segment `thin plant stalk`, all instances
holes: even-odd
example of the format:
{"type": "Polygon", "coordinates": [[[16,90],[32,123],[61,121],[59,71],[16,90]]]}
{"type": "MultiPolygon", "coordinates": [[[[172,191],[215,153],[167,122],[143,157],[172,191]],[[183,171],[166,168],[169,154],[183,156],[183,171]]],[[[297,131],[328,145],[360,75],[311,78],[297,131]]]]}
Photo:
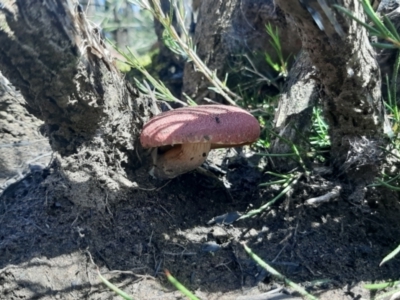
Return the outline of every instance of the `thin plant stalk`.
{"type": "MultiPolygon", "coordinates": [[[[163,11],[159,0],[151,0],[152,6],[150,5],[149,1],[141,0],[136,1],[132,0],[130,1],[151,12],[156,19],[163,25],[169,35],[179,48],[179,52],[183,52],[194,63],[196,67],[214,86],[214,90],[220,94],[232,105],[237,106],[235,100],[243,100],[240,96],[231,91],[216,75],[216,71],[211,71],[206,65],[198,56],[195,51],[191,46],[192,42],[187,34],[187,41],[184,41],[179,35],[173,26],[171,16],[166,16],[163,11]]],[[[176,12],[178,22],[182,27],[183,23],[183,19],[180,15],[180,10],[178,9],[174,11],[176,12]]]]}
{"type": "Polygon", "coordinates": [[[400,253],[400,244],[399,246],[385,257],[381,262],[379,266],[381,266],[385,263],[393,258],[399,253],[400,253]]]}
{"type": "Polygon", "coordinates": [[[247,245],[243,243],[243,246],[245,250],[251,258],[268,272],[275,277],[283,281],[284,283],[292,288],[298,292],[304,297],[311,300],[317,300],[319,299],[310,294],[303,288],[299,285],[293,282],[273,268],[269,265],[252,251],[247,245]]]}
{"type": "Polygon", "coordinates": [[[186,296],[191,300],[199,300],[199,298],[198,298],[192,293],[183,285],[177,280],[172,276],[168,270],[166,270],[164,271],[168,279],[180,292],[186,296]]]}
{"type": "Polygon", "coordinates": [[[292,150],[295,154],[295,156],[297,159],[297,161],[306,173],[308,173],[306,166],[297,146],[291,141],[283,137],[271,130],[270,132],[275,136],[286,143],[286,144],[290,146],[292,150]]]}
{"type": "Polygon", "coordinates": [[[364,288],[371,290],[379,290],[387,288],[394,287],[400,284],[400,281],[395,281],[391,282],[378,283],[372,284],[366,284],[365,283],[364,288]]]}
{"type": "Polygon", "coordinates": [[[154,93],[146,82],[142,83],[135,79],[136,84],[139,89],[144,93],[150,96],[154,94],[156,99],[159,100],[170,101],[178,103],[184,106],[191,105],[193,105],[194,101],[188,98],[188,103],[182,101],[174,96],[168,88],[160,81],[153,77],[139,61],[139,59],[132,49],[128,47],[127,48],[129,55],[123,51],[122,51],[109,41],[109,42],[114,49],[125,58],[124,63],[136,69],[142,73],[154,88],[154,93]]]}
{"type": "Polygon", "coordinates": [[[385,40],[391,44],[376,43],[372,43],[373,46],[384,48],[400,48],[400,37],[395,27],[391,21],[387,17],[383,17],[384,21],[383,23],[372,7],[369,0],[361,0],[362,5],[364,10],[368,17],[372,22],[374,26],[368,24],[355,17],[351,11],[345,8],[338,5],[332,5],[337,9],[342,12],[361,25],[367,29],[370,34],[376,36],[385,40]]]}
{"type": "Polygon", "coordinates": [[[280,72],[280,76],[287,77],[288,73],[287,64],[287,60],[285,61],[283,57],[282,49],[280,41],[279,32],[277,27],[276,26],[275,31],[270,23],[266,26],[266,30],[268,34],[271,38],[270,42],[276,53],[278,55],[279,63],[275,63],[272,59],[272,58],[267,52],[266,54],[266,58],[267,62],[275,71],[280,72]]]}
{"type": "MultiPolygon", "coordinates": [[[[297,183],[299,178],[300,178],[300,175],[297,175],[291,180],[286,181],[286,185],[282,185],[285,187],[278,195],[268,202],[260,207],[256,209],[252,210],[245,214],[241,216],[238,220],[246,219],[254,216],[262,212],[272,205],[284,195],[297,183]]],[[[263,187],[263,184],[258,185],[263,187]]],[[[268,183],[264,184],[268,186],[268,183]]]]}
{"type": "Polygon", "coordinates": [[[391,185],[386,182],[379,179],[377,179],[378,184],[383,186],[391,190],[396,191],[400,191],[400,187],[398,187],[391,185]]]}
{"type": "Polygon", "coordinates": [[[98,271],[98,275],[99,277],[105,285],[117,294],[126,300],[134,300],[134,298],[129,295],[114,285],[102,276],[99,270],[98,271]]]}

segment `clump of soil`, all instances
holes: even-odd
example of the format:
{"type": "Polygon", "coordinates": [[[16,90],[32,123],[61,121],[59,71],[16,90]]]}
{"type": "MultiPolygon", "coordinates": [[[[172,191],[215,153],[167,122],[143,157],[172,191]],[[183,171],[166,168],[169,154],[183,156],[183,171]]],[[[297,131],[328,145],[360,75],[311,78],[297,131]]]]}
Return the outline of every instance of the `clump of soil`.
{"type": "MultiPolygon", "coordinates": [[[[108,205],[104,211],[79,207],[64,197],[45,197],[49,192],[54,193],[54,186],[61,184],[53,174],[57,172],[54,165],[44,169],[38,168],[8,186],[0,198],[0,299],[113,299],[113,293],[102,284],[97,275],[97,269],[115,284],[137,299],[183,299],[168,282],[162,272],[165,268],[202,299],[249,299],[283,285],[248,257],[240,243],[244,242],[263,259],[292,280],[302,284],[312,293],[322,299],[349,299],[370,298],[369,292],[361,287],[364,282],[399,279],[400,259],[396,258],[379,268],[379,262],[399,244],[400,207],[397,193],[371,188],[364,203],[353,203],[344,198],[315,207],[305,206],[304,200],[320,195],[311,188],[314,182],[298,183],[293,193],[259,216],[228,224],[208,224],[213,218],[231,212],[242,212],[258,207],[274,197],[280,191],[273,188],[257,188],[265,178],[248,160],[237,154],[229,160],[215,160],[226,174],[224,183],[199,173],[190,173],[174,179],[166,185],[157,183],[157,189],[149,191],[138,189],[130,191],[126,200],[114,205],[108,205]]],[[[22,137],[15,133],[22,129],[25,139],[36,138],[32,123],[23,121],[0,125],[0,133],[11,132],[17,140],[22,137]]],[[[34,118],[20,108],[18,118],[34,118]]],[[[14,118],[13,112],[2,108],[2,114],[14,118]]],[[[3,181],[10,177],[3,170],[3,181]]]]}

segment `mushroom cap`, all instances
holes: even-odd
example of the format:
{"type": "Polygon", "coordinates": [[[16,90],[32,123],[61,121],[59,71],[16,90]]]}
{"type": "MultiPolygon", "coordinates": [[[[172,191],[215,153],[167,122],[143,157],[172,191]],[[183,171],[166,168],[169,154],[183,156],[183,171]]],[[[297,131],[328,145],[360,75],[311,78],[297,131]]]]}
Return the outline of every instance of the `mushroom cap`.
{"type": "Polygon", "coordinates": [[[241,108],[223,105],[203,105],[199,106],[187,107],[180,108],[162,113],[152,118],[149,122],[145,124],[142,132],[140,138],[141,143],[144,148],[149,148],[180,144],[193,143],[212,143],[211,148],[217,148],[237,146],[252,143],[256,141],[260,134],[260,126],[257,120],[249,113],[241,108]]]}

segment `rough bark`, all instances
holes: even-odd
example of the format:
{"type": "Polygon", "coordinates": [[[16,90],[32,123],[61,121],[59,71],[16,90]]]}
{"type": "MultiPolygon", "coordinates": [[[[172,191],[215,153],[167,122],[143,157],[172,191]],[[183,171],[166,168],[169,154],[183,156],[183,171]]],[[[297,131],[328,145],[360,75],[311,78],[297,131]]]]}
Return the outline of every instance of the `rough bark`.
{"type": "Polygon", "coordinates": [[[122,190],[135,187],[133,174],[128,172],[136,164],[137,137],[144,120],[157,111],[157,107],[139,96],[135,89],[127,85],[113,64],[112,59],[98,33],[97,29],[90,26],[76,1],[68,0],[32,1],[15,0],[7,2],[0,10],[1,29],[0,34],[0,68],[13,85],[20,90],[33,114],[45,122],[52,150],[59,152],[56,165],[57,173],[65,182],[58,187],[64,190],[66,196],[84,205],[103,205],[116,199],[122,190]]]}
{"type": "MultiPolygon", "coordinates": [[[[309,148],[307,137],[312,123],[312,117],[313,109],[317,103],[319,97],[318,88],[318,84],[315,79],[315,69],[312,65],[308,53],[302,52],[292,67],[285,85],[278,101],[279,105],[275,115],[274,128],[279,137],[274,140],[271,146],[271,152],[275,154],[284,154],[293,153],[292,145],[286,142],[289,141],[295,145],[304,162],[306,158],[306,153],[309,148]]],[[[299,161],[297,156],[278,156],[273,159],[275,169],[283,172],[287,172],[299,166],[299,161]]]]}
{"type": "MultiPolygon", "coordinates": [[[[293,20],[301,38],[304,51],[308,53],[312,63],[316,69],[317,83],[321,86],[320,95],[324,108],[324,112],[330,127],[329,131],[332,146],[331,155],[336,175],[346,175],[345,178],[360,185],[370,181],[378,174],[380,153],[379,147],[382,143],[383,123],[383,108],[381,98],[381,84],[379,68],[365,29],[331,9],[335,16],[337,24],[342,28],[344,35],[340,36],[336,27],[326,18],[324,13],[317,1],[305,1],[306,7],[301,5],[298,0],[276,0],[275,3],[293,20]],[[319,12],[320,16],[324,16],[321,20],[324,30],[319,29],[309,11],[319,12]]],[[[339,4],[353,11],[356,17],[364,19],[364,15],[360,1],[343,0],[339,4]]]]}
{"type": "MultiPolygon", "coordinates": [[[[286,42],[282,44],[284,57],[295,54],[300,50],[301,44],[294,28],[288,25],[282,11],[274,5],[273,1],[249,0],[219,1],[206,0],[202,1],[199,11],[198,21],[196,27],[194,41],[198,55],[207,65],[212,70],[216,70],[219,78],[224,78],[226,73],[232,74],[236,60],[245,54],[249,55],[253,63],[262,74],[267,75],[269,68],[265,61],[266,52],[276,59],[276,53],[270,43],[270,39],[265,29],[266,24],[271,23],[274,27],[278,27],[281,40],[286,42]]],[[[222,101],[214,92],[208,89],[211,85],[201,73],[197,71],[190,61],[185,65],[183,85],[183,91],[199,103],[205,98],[222,101]]]]}

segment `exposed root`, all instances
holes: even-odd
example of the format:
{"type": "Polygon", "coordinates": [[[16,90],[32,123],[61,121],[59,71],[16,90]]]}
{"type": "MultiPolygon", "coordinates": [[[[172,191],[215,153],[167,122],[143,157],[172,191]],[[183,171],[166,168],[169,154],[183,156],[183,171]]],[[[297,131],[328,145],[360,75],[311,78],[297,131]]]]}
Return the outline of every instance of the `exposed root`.
{"type": "Polygon", "coordinates": [[[336,186],[329,192],[325,194],[318,197],[311,198],[305,201],[305,204],[308,205],[316,205],[325,202],[327,202],[338,197],[342,188],[338,185],[339,186],[336,186]]]}

